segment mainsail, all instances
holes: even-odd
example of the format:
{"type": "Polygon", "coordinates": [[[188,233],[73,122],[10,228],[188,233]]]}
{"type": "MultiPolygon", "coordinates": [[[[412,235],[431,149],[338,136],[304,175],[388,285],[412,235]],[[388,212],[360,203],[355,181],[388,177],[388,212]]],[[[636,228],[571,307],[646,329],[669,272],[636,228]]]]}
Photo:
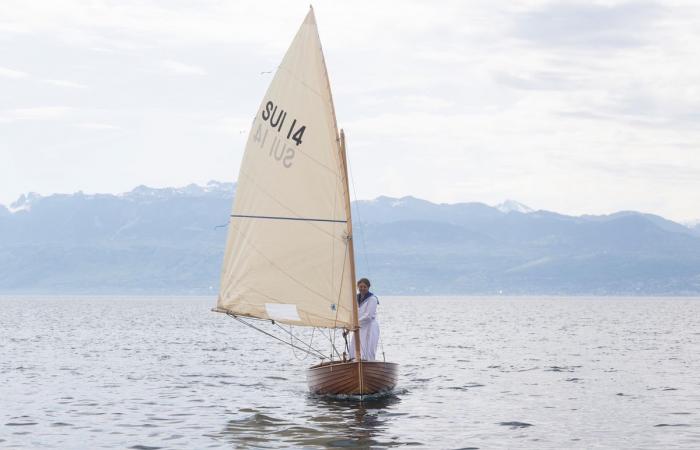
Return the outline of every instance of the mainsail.
{"type": "Polygon", "coordinates": [[[228,233],[217,308],[235,315],[248,316],[291,324],[335,328],[353,328],[354,287],[352,283],[348,214],[346,210],[347,186],[329,83],[313,10],[310,10],[280,65],[255,117],[244,153],[228,233]]]}

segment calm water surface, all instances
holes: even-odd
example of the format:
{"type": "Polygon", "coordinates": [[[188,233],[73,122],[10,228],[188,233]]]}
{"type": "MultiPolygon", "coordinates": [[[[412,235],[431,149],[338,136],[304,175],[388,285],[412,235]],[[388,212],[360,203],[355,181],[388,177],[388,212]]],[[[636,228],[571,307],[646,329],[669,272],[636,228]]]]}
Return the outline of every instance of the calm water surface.
{"type": "MultiPolygon", "coordinates": [[[[0,448],[323,448],[327,447],[524,448],[700,448],[700,298],[397,298],[381,297],[380,312],[383,345],[388,360],[401,363],[399,388],[391,395],[363,402],[309,396],[303,369],[315,361],[220,314],[211,313],[213,298],[81,297],[0,297],[0,448]]],[[[328,339],[316,334],[313,341],[322,348],[328,339]]]]}

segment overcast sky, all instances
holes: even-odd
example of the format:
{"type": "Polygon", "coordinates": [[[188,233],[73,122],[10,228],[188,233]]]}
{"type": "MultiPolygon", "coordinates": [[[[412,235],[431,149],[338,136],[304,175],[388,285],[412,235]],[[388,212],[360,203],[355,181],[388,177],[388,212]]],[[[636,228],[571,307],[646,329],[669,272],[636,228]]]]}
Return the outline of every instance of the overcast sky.
{"type": "MultiPolygon", "coordinates": [[[[695,1],[485,1],[315,1],[314,7],[325,52],[340,126],[346,130],[350,163],[358,199],[411,195],[437,202],[481,201],[492,205],[511,198],[534,208],[576,215],[635,210],[659,214],[678,221],[700,220],[700,3],[695,1]]],[[[0,5],[0,203],[10,205],[21,193],[125,192],[140,184],[158,187],[236,180],[249,125],[272,75],[307,12],[309,1],[45,1],[1,0],[0,5]]]]}

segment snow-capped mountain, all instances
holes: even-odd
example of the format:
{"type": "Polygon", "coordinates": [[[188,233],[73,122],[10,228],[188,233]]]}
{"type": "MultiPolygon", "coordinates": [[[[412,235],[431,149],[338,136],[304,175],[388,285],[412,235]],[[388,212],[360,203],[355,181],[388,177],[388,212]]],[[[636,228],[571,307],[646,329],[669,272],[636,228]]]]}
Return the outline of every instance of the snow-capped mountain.
{"type": "Polygon", "coordinates": [[[504,213],[515,212],[526,214],[534,212],[534,210],[523,204],[513,200],[508,199],[502,203],[495,206],[495,208],[504,213]]]}
{"type": "Polygon", "coordinates": [[[23,211],[30,211],[32,204],[41,199],[41,195],[34,192],[31,192],[27,194],[22,194],[18,199],[9,206],[8,210],[12,213],[23,211]]]}
{"type": "Polygon", "coordinates": [[[126,198],[135,199],[162,199],[174,197],[218,196],[231,199],[235,191],[235,183],[224,183],[212,180],[204,186],[200,186],[196,184],[190,184],[186,186],[177,188],[168,187],[164,188],[154,188],[143,185],[138,186],[131,191],[118,195],[126,198]]]}
{"type": "MultiPolygon", "coordinates": [[[[382,197],[352,203],[357,272],[370,277],[383,294],[483,294],[503,292],[513,294],[700,294],[700,232],[654,215],[628,211],[598,216],[568,216],[540,210],[535,212],[520,203],[510,201],[494,207],[481,203],[438,204],[413,197],[382,197]]],[[[0,207],[0,292],[69,293],[208,293],[217,286],[235,184],[211,181],[204,186],[193,185],[177,188],[154,188],[140,186],[124,194],[23,195],[8,208],[0,207]]]]}

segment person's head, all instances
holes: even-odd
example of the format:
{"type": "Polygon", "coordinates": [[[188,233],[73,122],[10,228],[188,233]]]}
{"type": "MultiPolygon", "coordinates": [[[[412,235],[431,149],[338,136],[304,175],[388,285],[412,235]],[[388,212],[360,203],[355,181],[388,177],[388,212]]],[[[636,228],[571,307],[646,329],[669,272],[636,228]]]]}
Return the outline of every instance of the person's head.
{"type": "Polygon", "coordinates": [[[368,292],[371,285],[369,280],[366,278],[361,278],[357,283],[358,290],[360,294],[364,295],[368,292]]]}

